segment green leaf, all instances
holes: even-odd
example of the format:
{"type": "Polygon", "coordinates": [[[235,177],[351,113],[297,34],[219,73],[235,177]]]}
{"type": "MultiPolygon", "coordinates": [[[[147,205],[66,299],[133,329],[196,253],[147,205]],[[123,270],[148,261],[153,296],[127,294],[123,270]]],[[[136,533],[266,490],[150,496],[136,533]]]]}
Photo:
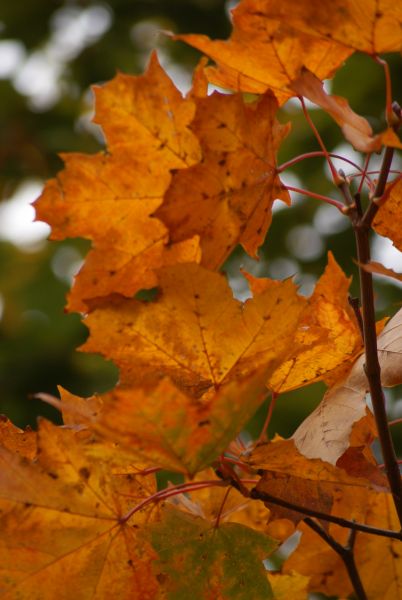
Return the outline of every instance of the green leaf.
{"type": "Polygon", "coordinates": [[[236,523],[226,523],[216,528],[204,519],[168,507],[163,514],[162,520],[151,527],[150,540],[160,559],[155,564],[158,579],[166,590],[166,597],[170,600],[268,600],[274,597],[262,561],[270,555],[278,546],[277,541],[257,531],[236,523]]]}

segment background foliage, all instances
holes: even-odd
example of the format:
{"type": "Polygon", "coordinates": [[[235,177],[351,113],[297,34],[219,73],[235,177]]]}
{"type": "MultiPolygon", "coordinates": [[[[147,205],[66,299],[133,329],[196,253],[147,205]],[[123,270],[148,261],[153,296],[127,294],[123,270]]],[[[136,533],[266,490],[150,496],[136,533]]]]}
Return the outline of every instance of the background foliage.
{"type": "MultiPolygon", "coordinates": [[[[79,353],[74,349],[86,339],[86,330],[77,315],[64,315],[65,294],[87,246],[81,239],[49,244],[41,232],[36,240],[22,228],[27,212],[26,203],[38,194],[44,180],[54,175],[62,167],[57,152],[94,152],[103,145],[99,129],[90,123],[91,85],[112,79],[117,69],[130,74],[143,72],[152,48],[157,47],[161,62],[175,81],[186,89],[199,54],[183,44],[170,42],[160,31],[203,33],[215,38],[226,38],[230,32],[229,8],[236,3],[219,0],[115,0],[111,2],[26,0],[23,7],[19,2],[2,3],[0,17],[0,112],[3,116],[0,126],[0,297],[2,313],[0,323],[0,373],[1,385],[0,412],[6,413],[17,425],[34,424],[38,413],[58,418],[51,409],[28,397],[38,391],[56,393],[56,383],[81,396],[105,390],[115,383],[118,371],[99,357],[79,353]]],[[[267,243],[260,253],[261,261],[256,264],[239,249],[226,267],[229,274],[241,263],[256,275],[280,278],[295,274],[305,293],[310,293],[313,283],[325,267],[327,250],[331,249],[343,269],[357,281],[357,274],[351,259],[354,255],[353,236],[346,219],[340,220],[335,209],[298,197],[292,209],[275,212],[267,243]]],[[[355,55],[339,73],[332,84],[332,92],[349,97],[350,105],[368,119],[376,131],[383,126],[383,72],[365,57],[355,55]]],[[[282,396],[270,427],[286,437],[322,397],[322,383],[282,396]]],[[[286,111],[292,111],[293,133],[284,146],[278,161],[318,148],[296,104],[290,104],[286,111]]],[[[296,166],[289,184],[326,193],[330,181],[323,178],[324,162],[319,158],[296,166]]],[[[313,118],[329,148],[346,151],[338,127],[322,111],[314,110],[313,118]]],[[[378,281],[378,311],[396,312],[401,293],[394,284],[378,281]]],[[[374,258],[392,267],[392,255],[382,239],[374,249],[374,258]]],[[[390,55],[395,97],[401,102],[402,79],[396,75],[396,57],[390,55]]],[[[402,413],[397,391],[390,413],[396,417],[402,413]]],[[[246,292],[233,276],[232,285],[238,295],[246,292]]],[[[283,110],[281,120],[286,123],[288,115],[283,110]]]]}

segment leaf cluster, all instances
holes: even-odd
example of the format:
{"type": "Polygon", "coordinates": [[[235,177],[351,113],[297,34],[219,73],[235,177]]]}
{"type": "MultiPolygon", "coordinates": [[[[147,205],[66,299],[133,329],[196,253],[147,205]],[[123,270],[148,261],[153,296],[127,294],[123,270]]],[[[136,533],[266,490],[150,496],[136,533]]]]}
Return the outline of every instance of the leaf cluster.
{"type": "MultiPolygon", "coordinates": [[[[360,598],[389,600],[402,597],[400,515],[402,510],[393,479],[385,475],[370,449],[380,427],[364,401],[372,381],[367,379],[367,303],[361,310],[347,298],[350,282],[332,255],[310,298],[302,297],[292,279],[280,281],[243,274],[253,296],[244,302],[235,299],[221,266],[239,244],[254,259],[268,234],[274,201],[291,204],[291,189],[280,180],[286,165],[277,165],[277,153],[291,128],[278,122],[277,111],[289,98],[298,97],[314,130],[304,99],[317,103],[338,123],[346,140],[367,157],[363,167],[355,166],[361,182],[358,196],[351,197],[349,179],[335,169],[318,132],[317,139],[331,169],[336,191],[343,201],[311,192],[306,193],[339,209],[358,232],[373,227],[402,250],[400,219],[401,178],[387,183],[393,149],[402,147],[397,131],[401,119],[400,108],[391,105],[391,80],[387,77],[387,129],[378,133],[340,97],[326,95],[321,80],[332,76],[353,52],[362,52],[380,62],[379,53],[401,51],[402,10],[378,1],[376,10],[359,2],[333,1],[330,12],[323,4],[243,0],[233,12],[233,31],[228,41],[215,41],[198,34],[179,36],[215,61],[212,67],[203,58],[195,72],[191,91],[183,98],[153,55],[146,73],[137,77],[121,74],[96,90],[95,122],[102,126],[108,149],[93,155],[65,154],[65,170],[48,182],[36,204],[37,218],[52,225],[52,240],[81,237],[91,241],[91,248],[68,296],[67,311],[81,313],[90,335],[82,351],[101,354],[119,367],[120,379],[114,390],[85,399],[60,389],[61,398],[43,398],[61,410],[64,426],[41,421],[37,432],[19,430],[6,420],[1,422],[0,510],[2,527],[0,589],[5,600],[15,598],[60,599],[184,599],[303,599],[311,591],[346,597],[354,591],[360,598]],[[245,441],[242,431],[270,391],[271,411],[283,392],[303,387],[320,380],[329,386],[321,403],[289,439],[266,440],[265,429],[258,440],[245,441]],[[279,557],[277,550],[296,530],[303,533],[297,549],[276,569],[266,571],[263,560],[279,557]],[[369,175],[369,156],[385,147],[385,160],[377,181],[369,175]],[[180,484],[157,485],[157,475],[166,471],[180,474],[180,484]],[[209,82],[232,91],[208,93],[209,82]],[[368,207],[364,217],[360,197],[366,195],[368,207]],[[144,298],[143,291],[156,288],[156,295],[144,298]]],[[[384,386],[401,384],[402,316],[400,312],[386,325],[378,323],[378,353],[384,386]]],[[[370,262],[362,271],[385,272],[383,267],[370,262]]]]}

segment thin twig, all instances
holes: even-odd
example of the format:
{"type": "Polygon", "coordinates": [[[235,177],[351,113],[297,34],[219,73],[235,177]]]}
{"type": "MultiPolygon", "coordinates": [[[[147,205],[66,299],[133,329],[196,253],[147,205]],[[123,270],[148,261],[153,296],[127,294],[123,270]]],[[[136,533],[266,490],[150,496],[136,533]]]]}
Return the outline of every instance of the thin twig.
{"type": "Polygon", "coordinates": [[[336,207],[340,212],[344,213],[344,207],[342,203],[327,196],[322,195],[305,189],[289,186],[283,185],[283,188],[287,190],[292,191],[317,199],[321,200],[336,207]]]}
{"type": "Polygon", "coordinates": [[[364,589],[354,558],[353,546],[356,533],[356,530],[350,530],[355,532],[349,538],[348,544],[344,546],[338,543],[319,523],[308,517],[303,520],[312,529],[338,554],[342,560],[348,573],[349,577],[354,589],[356,595],[359,600],[367,600],[367,595],[364,589]]]}
{"type": "Polygon", "coordinates": [[[320,135],[309,114],[303,98],[302,96],[298,96],[302,106],[303,113],[318,142],[323,152],[331,172],[334,183],[337,185],[339,184],[339,176],[335,167],[332,161],[329,153],[320,135]]]}
{"type": "Polygon", "coordinates": [[[274,496],[266,492],[261,491],[254,487],[249,493],[247,497],[265,502],[269,502],[273,504],[287,508],[303,514],[337,524],[338,525],[350,529],[356,529],[356,530],[383,537],[397,539],[402,541],[402,532],[398,531],[399,532],[378,528],[357,522],[318,511],[299,505],[293,503],[274,496]]]}
{"type": "Polygon", "coordinates": [[[335,158],[347,163],[357,169],[359,175],[361,175],[363,179],[366,178],[371,185],[371,179],[368,177],[369,173],[367,173],[356,163],[349,159],[341,155],[335,153],[329,152],[326,153],[322,151],[315,151],[301,154],[280,165],[276,169],[277,173],[281,173],[290,167],[306,159],[311,158],[323,157],[330,156],[331,158],[335,158]]]}
{"type": "Polygon", "coordinates": [[[265,421],[264,422],[262,429],[258,438],[256,442],[255,443],[257,444],[265,439],[267,432],[268,427],[272,417],[274,408],[275,408],[276,401],[279,395],[279,394],[273,391],[272,390],[271,397],[271,401],[270,401],[265,421]]]}
{"type": "Polygon", "coordinates": [[[219,527],[220,521],[222,514],[223,508],[225,504],[230,492],[233,488],[229,486],[226,491],[220,507],[214,524],[214,528],[216,529],[219,527]]]}

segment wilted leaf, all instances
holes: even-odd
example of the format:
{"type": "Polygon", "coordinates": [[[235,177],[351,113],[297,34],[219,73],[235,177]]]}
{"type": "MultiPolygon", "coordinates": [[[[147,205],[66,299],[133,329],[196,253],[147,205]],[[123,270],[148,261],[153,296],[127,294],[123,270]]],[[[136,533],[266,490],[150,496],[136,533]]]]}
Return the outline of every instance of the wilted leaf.
{"type": "Polygon", "coordinates": [[[223,384],[248,375],[261,367],[267,367],[267,377],[278,365],[293,343],[293,337],[305,300],[296,294],[296,288],[291,281],[271,281],[264,293],[244,303],[235,300],[224,276],[204,269],[196,265],[178,265],[163,270],[160,274],[161,295],[155,302],[145,302],[116,298],[107,301],[91,314],[86,321],[91,333],[83,349],[90,352],[99,352],[116,363],[120,370],[121,382],[125,385],[143,383],[167,375],[182,389],[193,396],[200,396],[208,390],[216,392],[223,384]]]}
{"type": "Polygon", "coordinates": [[[277,543],[265,535],[237,523],[225,523],[217,528],[212,527],[209,521],[172,509],[167,509],[161,522],[151,526],[150,540],[159,557],[154,570],[166,591],[166,597],[170,600],[207,600],[257,600],[274,598],[265,571],[262,560],[266,558],[276,549],[277,543]]]}
{"type": "MultiPolygon", "coordinates": [[[[334,464],[349,446],[349,439],[353,424],[363,418],[366,413],[366,406],[365,397],[368,390],[368,384],[364,369],[365,357],[363,354],[356,362],[346,377],[337,383],[327,391],[322,401],[314,411],[306,418],[293,435],[297,447],[303,455],[309,458],[320,458],[334,464]]],[[[377,341],[382,384],[389,387],[402,383],[402,309],[386,324],[377,341]]]]}
{"type": "Polygon", "coordinates": [[[24,599],[28,600],[69,600],[73,597],[78,600],[106,600],[112,593],[122,599],[154,600],[158,586],[150,567],[155,554],[139,536],[142,527],[156,516],[155,508],[142,510],[125,522],[122,518],[131,508],[156,491],[153,476],[127,475],[112,475],[106,462],[91,460],[85,453],[86,446],[75,432],[43,422],[38,434],[38,461],[23,459],[4,448],[0,448],[0,503],[3,510],[1,517],[0,566],[0,586],[4,600],[24,599]]]}
{"type": "Polygon", "coordinates": [[[119,74],[111,82],[96,90],[96,110],[95,121],[102,126],[107,138],[109,153],[101,153],[91,156],[79,154],[61,155],[67,167],[54,179],[49,181],[36,205],[38,219],[48,222],[52,228],[51,238],[59,240],[69,237],[83,237],[93,241],[93,246],[70,294],[69,309],[86,312],[87,300],[115,292],[130,296],[141,288],[155,286],[157,282],[155,269],[178,262],[196,262],[200,257],[197,238],[168,246],[169,232],[159,220],[150,216],[160,204],[171,179],[170,169],[184,168],[197,162],[200,157],[199,143],[188,127],[195,113],[195,106],[191,99],[184,99],[164,72],[154,56],[145,75],[135,77],[119,74]]]}
{"type": "Polygon", "coordinates": [[[349,105],[346,99],[342,97],[327,94],[324,89],[322,82],[310,72],[306,70],[291,84],[292,89],[299,95],[305,97],[325,110],[338,124],[341,128],[346,140],[350,142],[356,150],[363,152],[369,152],[378,151],[381,146],[381,141],[378,135],[374,137],[372,129],[367,120],[354,112],[349,105]]]}
{"type": "MultiPolygon", "coordinates": [[[[248,461],[250,465],[262,472],[262,477],[256,487],[257,491],[267,493],[278,498],[303,507],[325,513],[330,513],[333,505],[335,493],[344,487],[369,488],[373,486],[379,489],[387,489],[386,477],[378,471],[378,475],[373,482],[363,478],[363,474],[356,473],[356,476],[351,476],[343,469],[334,466],[319,459],[308,459],[299,452],[295,446],[293,440],[277,440],[257,446],[248,461]]],[[[266,504],[269,508],[274,518],[286,518],[298,523],[305,515],[294,510],[276,505],[267,500],[266,504]]],[[[369,474],[366,469],[364,475],[369,474]]]]}
{"type": "Polygon", "coordinates": [[[368,263],[362,264],[359,266],[365,270],[365,271],[370,272],[374,274],[386,276],[402,282],[402,273],[398,273],[391,269],[386,267],[380,263],[375,261],[371,261],[368,263]]]}
{"type": "Polygon", "coordinates": [[[280,125],[275,116],[278,106],[274,97],[269,92],[257,102],[246,105],[241,95],[226,95],[218,94],[196,99],[197,109],[191,128],[200,140],[203,156],[202,162],[175,174],[162,206],[155,213],[169,228],[172,241],[179,242],[197,235],[201,237],[202,265],[214,269],[220,266],[237,244],[241,243],[246,251],[253,257],[264,240],[272,218],[272,204],[276,198],[290,203],[289,193],[284,189],[276,172],[276,154],[282,141],[289,131],[289,126],[280,125]]]}

